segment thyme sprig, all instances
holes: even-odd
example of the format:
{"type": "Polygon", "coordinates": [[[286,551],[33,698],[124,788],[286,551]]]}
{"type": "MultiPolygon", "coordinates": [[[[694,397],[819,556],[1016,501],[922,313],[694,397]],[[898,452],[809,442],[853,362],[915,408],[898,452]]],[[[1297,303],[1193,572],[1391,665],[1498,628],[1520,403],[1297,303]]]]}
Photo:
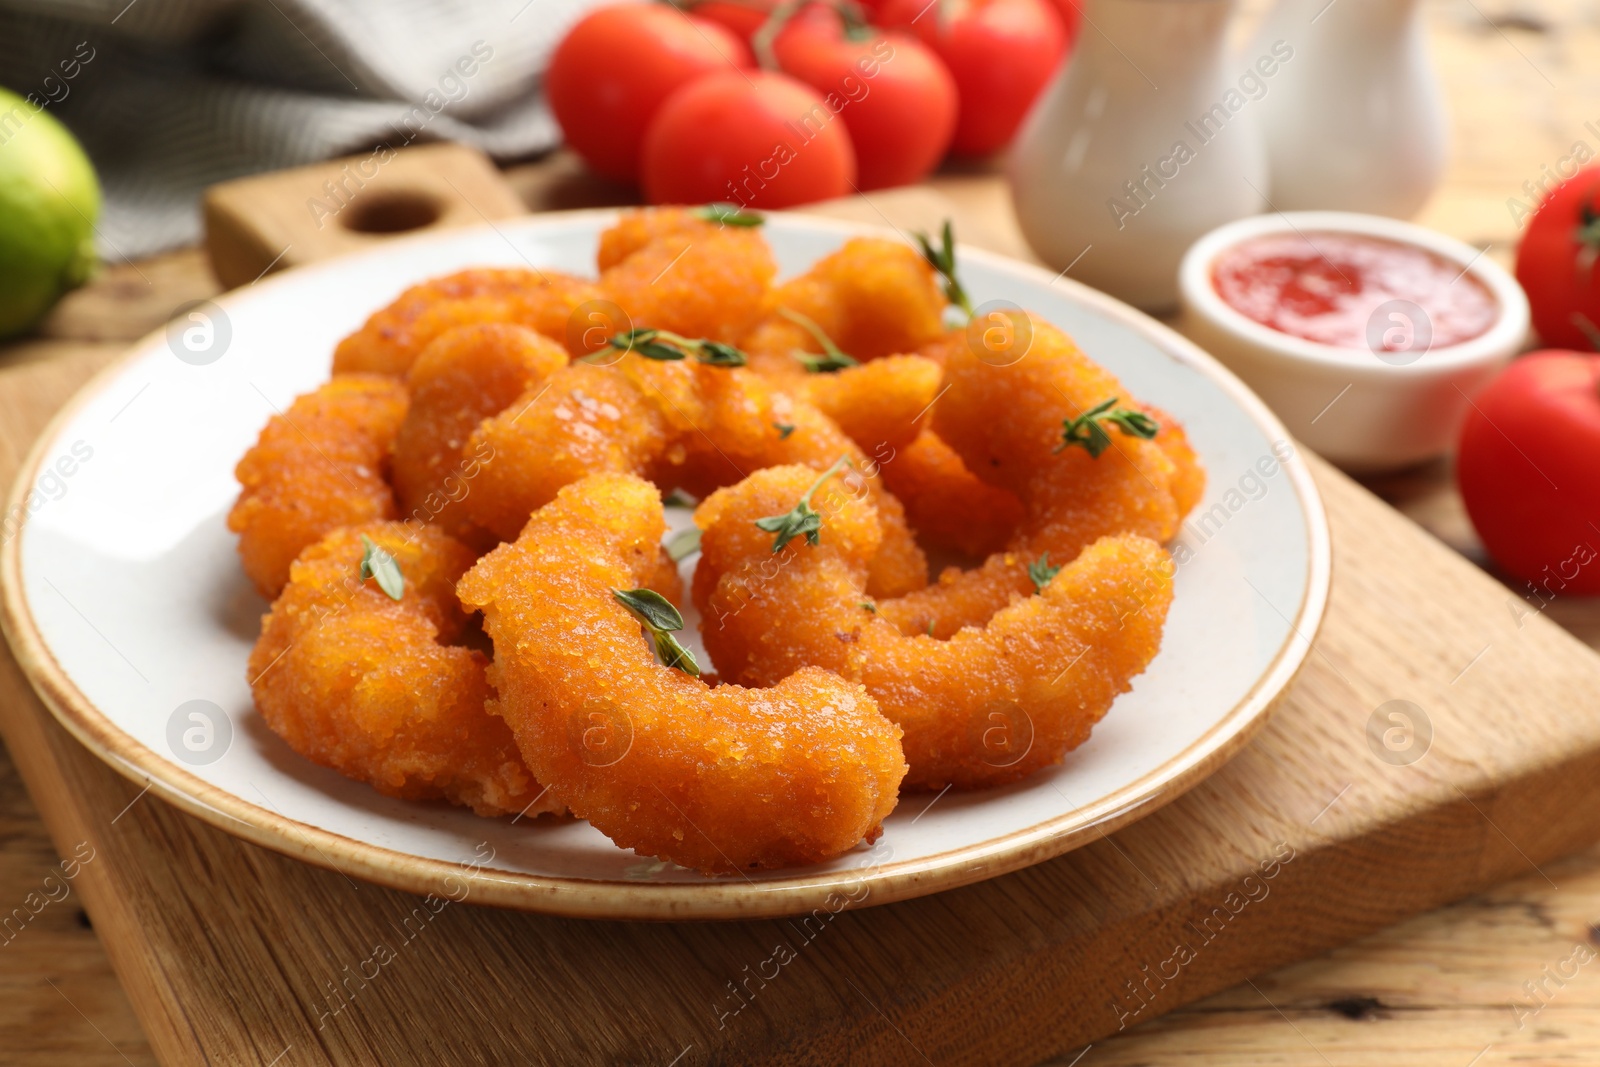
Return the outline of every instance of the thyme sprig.
{"type": "Polygon", "coordinates": [[[1028,575],[1034,585],[1036,594],[1042,594],[1045,588],[1054,577],[1064,568],[1060,565],[1052,566],[1049,562],[1049,552],[1045,551],[1038,560],[1030,564],[1027,569],[1028,575]]]}
{"type": "Polygon", "coordinates": [[[842,350],[837,345],[817,323],[807,316],[787,308],[778,307],[777,312],[809,333],[823,351],[820,355],[796,349],[792,354],[794,358],[803,364],[809,373],[829,373],[857,366],[860,362],[842,350]]]}
{"type": "Polygon", "coordinates": [[[648,589],[618,590],[612,589],[614,598],[642,623],[652,640],[658,657],[662,664],[698,678],[701,671],[692,653],[678,642],[674,633],[683,629],[684,621],[678,609],[659,593],[648,589]]]}
{"type": "Polygon", "coordinates": [[[1147,414],[1139,410],[1116,406],[1119,398],[1113,397],[1076,417],[1063,420],[1062,443],[1054,450],[1058,453],[1073,445],[1079,445],[1086,449],[1092,458],[1097,458],[1113,443],[1105,424],[1115,425],[1123,434],[1151,441],[1159,432],[1159,424],[1147,414]]]}
{"type": "MultiPolygon", "coordinates": [[[[651,328],[640,328],[617,333],[607,340],[608,348],[623,352],[633,352],[645,358],[657,361],[680,361],[690,357],[708,365],[728,367],[742,367],[748,365],[748,358],[744,352],[734,346],[708,339],[687,338],[667,330],[651,328]]],[[[584,358],[591,361],[605,351],[598,352],[584,358]]]]}
{"type": "Polygon", "coordinates": [[[818,489],[836,474],[851,464],[848,456],[842,456],[817,479],[802,496],[793,509],[786,513],[755,520],[755,525],[762,530],[776,534],[772,551],[776,553],[781,551],[796,537],[804,536],[808,544],[815,546],[819,544],[822,516],[811,505],[812,497],[818,489]]]}
{"type": "Polygon", "coordinates": [[[751,228],[763,226],[767,218],[760,213],[746,210],[742,205],[730,202],[713,202],[693,210],[691,214],[704,220],[726,226],[751,228]]]}
{"type": "Polygon", "coordinates": [[[936,248],[928,234],[919,230],[913,234],[925,259],[942,277],[944,294],[949,301],[964,312],[969,321],[976,313],[970,298],[958,277],[952,222],[946,218],[942,230],[942,244],[936,248]]]}
{"type": "Polygon", "coordinates": [[[702,531],[697,527],[689,527],[673,535],[666,543],[666,548],[669,558],[674,562],[679,562],[690,555],[700,551],[701,545],[702,531]]]}

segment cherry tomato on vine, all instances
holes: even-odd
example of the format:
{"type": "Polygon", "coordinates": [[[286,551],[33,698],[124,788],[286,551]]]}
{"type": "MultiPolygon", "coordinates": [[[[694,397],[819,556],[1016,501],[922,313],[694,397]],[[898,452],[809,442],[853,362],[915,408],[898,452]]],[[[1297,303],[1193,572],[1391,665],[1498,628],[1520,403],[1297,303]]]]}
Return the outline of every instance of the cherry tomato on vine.
{"type": "Polygon", "coordinates": [[[1540,205],[1529,222],[1518,250],[1515,275],[1528,295],[1533,325],[1541,340],[1549,346],[1588,350],[1600,349],[1600,164],[1584,168],[1554,189],[1540,205]]]}
{"type": "Polygon", "coordinates": [[[961,107],[951,148],[961,155],[985,155],[1009,145],[1026,114],[1051,77],[1065,53],[1067,37],[1061,17],[1049,6],[1050,0],[935,0],[885,0],[879,11],[879,25],[913,32],[947,64],[959,92],[961,107]]]}
{"type": "Polygon", "coordinates": [[[662,107],[645,137],[642,162],[643,187],[650,203],[734,202],[748,207],[774,209],[849,195],[856,176],[855,156],[844,124],[832,116],[824,99],[809,87],[783,74],[763,71],[732,71],[705,76],[675,93],[662,107]]]}
{"type": "Polygon", "coordinates": [[[637,178],[641,145],[649,125],[667,98],[676,90],[710,73],[754,66],[747,44],[722,26],[664,4],[626,3],[599,8],[578,22],[555,49],[545,79],[545,92],[568,143],[595,171],[607,177],[631,182],[637,178]]]}
{"type": "Polygon", "coordinates": [[[1600,355],[1563,351],[1542,351],[1519,358],[1476,397],[1463,429],[1457,460],[1457,479],[1466,509],[1486,548],[1503,569],[1532,586],[1525,594],[1531,603],[1546,601],[1559,594],[1600,595],[1600,467],[1594,460],[1600,453],[1600,355]]]}
{"type": "Polygon", "coordinates": [[[914,37],[898,33],[886,36],[823,5],[811,5],[801,18],[784,27],[773,42],[773,57],[782,71],[814,88],[848,130],[856,156],[859,189],[868,190],[912,183],[926,176],[946,154],[954,132],[959,104],[955,82],[941,61],[914,37]]]}

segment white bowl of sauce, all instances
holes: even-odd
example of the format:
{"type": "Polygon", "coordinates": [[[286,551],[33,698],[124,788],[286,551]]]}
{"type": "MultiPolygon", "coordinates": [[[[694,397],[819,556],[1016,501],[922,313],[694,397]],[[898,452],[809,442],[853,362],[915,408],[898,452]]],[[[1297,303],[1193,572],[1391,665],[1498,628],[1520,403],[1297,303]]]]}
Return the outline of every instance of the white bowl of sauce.
{"type": "Polygon", "coordinates": [[[1191,247],[1180,266],[1181,330],[1224,362],[1264,399],[1302,443],[1343,467],[1355,470],[1391,469],[1432,459],[1450,450],[1474,394],[1526,344],[1529,327],[1528,301],[1516,281],[1477,249],[1433,231],[1388,218],[1337,212],[1295,212],[1248,218],[1217,228],[1191,247]]]}

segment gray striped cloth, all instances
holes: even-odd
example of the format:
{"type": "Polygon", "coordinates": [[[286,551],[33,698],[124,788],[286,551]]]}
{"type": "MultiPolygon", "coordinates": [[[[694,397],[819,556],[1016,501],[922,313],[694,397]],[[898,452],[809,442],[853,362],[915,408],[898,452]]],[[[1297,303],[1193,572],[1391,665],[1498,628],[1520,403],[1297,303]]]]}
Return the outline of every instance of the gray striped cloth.
{"type": "Polygon", "coordinates": [[[107,199],[99,234],[102,254],[117,261],[193,242],[200,236],[199,194],[208,184],[255,172],[297,165],[378,146],[444,139],[473,145],[504,161],[550,149],[561,136],[540,95],[540,75],[560,35],[597,0],[131,0],[0,0],[0,84],[45,105],[81,139],[99,171],[107,199]]]}

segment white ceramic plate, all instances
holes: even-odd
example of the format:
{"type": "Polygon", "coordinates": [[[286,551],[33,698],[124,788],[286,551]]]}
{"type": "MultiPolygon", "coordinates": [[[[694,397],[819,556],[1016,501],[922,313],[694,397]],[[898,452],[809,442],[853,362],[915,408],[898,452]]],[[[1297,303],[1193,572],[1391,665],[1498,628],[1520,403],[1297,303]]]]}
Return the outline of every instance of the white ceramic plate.
{"type": "MultiPolygon", "coordinates": [[[[244,669],[265,606],[242,576],[224,519],[237,491],[231,468],[271,414],[327,378],[334,343],[410,283],[470,265],[535,265],[588,275],[609,212],[582,212],[402,239],[370,254],[288,272],[219,299],[209,343],[199,319],[147,337],[67,404],[31,455],[9,504],[27,517],[0,553],[7,633],[37,690],[64,725],[113,767],[199,817],[254,842],[357,876],[416,892],[473,893],[473,900],[533,910],[619,918],[753,917],[811,910],[837,892],[855,903],[883,903],[986,879],[1065,852],[1170,801],[1215,769],[1255,732],[1306,656],[1325,606],[1331,564],[1325,516],[1308,471],[1267,409],[1219,364],[1166,328],[1106,296],[1005,258],[966,249],[961,270],[975,301],[1009,299],[1062,326],[1136,394],[1181,418],[1209,473],[1209,491],[1178,543],[1177,593],[1160,654],[1084,745],[1058,767],[1001,790],[904,796],[878,844],[815,867],[712,879],[622,850],[583,822],[487,820],[447,806],[391,800],[295,755],[255,715],[244,669]],[[202,357],[168,338],[186,327],[202,357]]],[[[862,228],[819,218],[774,215],[766,230],[785,274],[799,271],[862,228]]]]}

